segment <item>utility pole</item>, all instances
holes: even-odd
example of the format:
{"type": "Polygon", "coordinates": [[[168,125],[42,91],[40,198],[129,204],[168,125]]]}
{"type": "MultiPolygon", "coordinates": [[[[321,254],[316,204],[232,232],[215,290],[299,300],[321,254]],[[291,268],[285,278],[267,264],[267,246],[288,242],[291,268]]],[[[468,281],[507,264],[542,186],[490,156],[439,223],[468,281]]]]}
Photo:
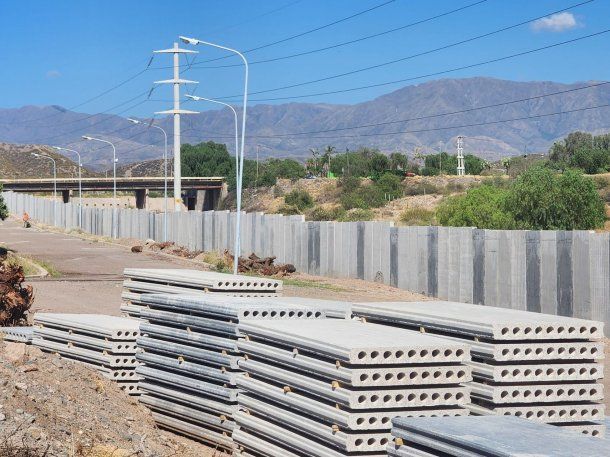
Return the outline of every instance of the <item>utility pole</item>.
{"type": "Polygon", "coordinates": [[[256,155],[256,169],[255,188],[256,188],[258,182],[259,174],[259,153],[260,145],[257,144],[256,155]]]}
{"type": "Polygon", "coordinates": [[[199,114],[195,111],[185,110],[180,109],[180,84],[197,84],[198,82],[180,78],[180,54],[195,54],[199,52],[180,48],[178,43],[174,43],[173,48],[154,51],[154,53],[165,54],[173,54],[173,79],[157,81],[154,84],[173,84],[173,92],[174,100],[173,109],[159,112],[155,114],[173,114],[174,126],[173,138],[174,142],[173,146],[174,156],[174,204],[175,211],[179,212],[182,208],[181,187],[181,154],[180,149],[181,145],[180,114],[199,114]]]}
{"type": "Polygon", "coordinates": [[[457,137],[457,175],[460,176],[464,176],[465,174],[465,170],[463,150],[463,135],[462,137],[461,135],[457,137]]]}

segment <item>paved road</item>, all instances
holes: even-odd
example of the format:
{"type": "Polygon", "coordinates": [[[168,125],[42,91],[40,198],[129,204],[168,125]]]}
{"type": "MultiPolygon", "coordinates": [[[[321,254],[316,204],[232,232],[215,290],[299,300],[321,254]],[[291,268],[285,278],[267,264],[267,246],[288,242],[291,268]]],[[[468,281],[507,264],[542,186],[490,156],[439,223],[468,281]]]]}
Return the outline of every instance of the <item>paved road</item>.
{"type": "Polygon", "coordinates": [[[120,314],[120,301],[123,269],[127,267],[156,268],[197,268],[192,263],[179,259],[172,259],[153,253],[132,254],[128,248],[110,244],[85,240],[65,234],[41,231],[35,228],[25,229],[17,222],[7,220],[0,223],[0,243],[23,254],[49,262],[62,274],[59,278],[47,278],[35,279],[31,281],[35,289],[34,311],[39,310],[58,312],[96,312],[106,314],[120,314]]]}

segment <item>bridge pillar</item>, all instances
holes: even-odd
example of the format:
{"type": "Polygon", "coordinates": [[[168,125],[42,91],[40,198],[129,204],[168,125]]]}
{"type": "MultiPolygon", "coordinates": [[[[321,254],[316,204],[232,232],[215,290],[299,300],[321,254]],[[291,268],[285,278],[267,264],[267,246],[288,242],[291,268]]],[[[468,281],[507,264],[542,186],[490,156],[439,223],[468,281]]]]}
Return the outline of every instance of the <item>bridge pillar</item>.
{"type": "Polygon", "coordinates": [[[68,189],[63,189],[65,190],[61,190],[62,195],[63,203],[69,203],[72,192],[72,191],[68,189]]]}
{"type": "Polygon", "coordinates": [[[136,189],[135,192],[136,204],[136,208],[139,209],[145,209],[146,207],[147,198],[148,194],[148,189],[136,189]]]}

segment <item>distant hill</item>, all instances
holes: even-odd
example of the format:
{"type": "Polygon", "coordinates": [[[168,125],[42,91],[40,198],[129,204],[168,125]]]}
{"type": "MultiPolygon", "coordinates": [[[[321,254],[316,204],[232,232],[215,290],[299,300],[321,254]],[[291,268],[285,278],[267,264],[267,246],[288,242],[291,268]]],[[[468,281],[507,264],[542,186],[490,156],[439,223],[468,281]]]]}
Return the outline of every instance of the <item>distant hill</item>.
{"type": "MultiPolygon", "coordinates": [[[[49,147],[36,145],[19,145],[0,143],[0,178],[5,179],[48,178],[53,178],[53,165],[51,161],[47,159],[43,159],[32,156],[32,153],[47,155],[56,160],[58,177],[78,177],[78,163],[60,154],[54,149],[49,147]]],[[[82,177],[89,177],[97,175],[84,168],[82,169],[82,177]]]]}
{"type": "MultiPolygon", "coordinates": [[[[247,154],[253,158],[257,143],[261,145],[261,158],[269,155],[300,158],[309,157],[309,148],[333,145],[339,150],[361,146],[377,147],[386,152],[400,150],[412,153],[416,145],[424,146],[424,154],[444,141],[446,151],[454,151],[456,135],[467,135],[465,149],[492,161],[503,157],[530,152],[546,152],[552,143],[575,129],[598,133],[610,131],[610,109],[591,110],[515,122],[446,129],[446,127],[493,122],[498,120],[520,118],[610,103],[610,84],[533,100],[447,116],[427,117],[574,89],[587,83],[565,84],[550,82],[519,82],[478,77],[462,79],[443,79],[405,87],[367,102],[350,105],[338,105],[315,103],[290,103],[275,105],[258,104],[249,108],[247,154]],[[256,137],[290,133],[316,131],[415,118],[421,119],[360,129],[289,137],[261,138],[256,137]],[[357,133],[370,135],[384,133],[389,135],[381,136],[353,137],[357,133]]],[[[111,148],[97,143],[80,141],[81,134],[97,134],[117,143],[117,154],[120,165],[162,157],[162,139],[158,131],[130,125],[123,117],[105,114],[88,115],[69,111],[57,106],[28,106],[17,109],[0,109],[0,141],[16,143],[69,144],[83,152],[85,164],[102,170],[111,167],[111,148]]],[[[183,142],[196,143],[220,135],[215,141],[225,141],[232,152],[233,118],[229,109],[204,112],[198,115],[185,116],[183,123],[183,142]]],[[[157,122],[172,135],[171,119],[165,117],[157,122]]]]}
{"type": "MultiPolygon", "coordinates": [[[[133,163],[117,167],[117,176],[132,177],[151,177],[156,176],[160,177],[164,176],[164,159],[153,159],[140,162],[133,163]]],[[[173,160],[170,158],[167,163],[167,168],[168,176],[173,176],[173,160]]]]}

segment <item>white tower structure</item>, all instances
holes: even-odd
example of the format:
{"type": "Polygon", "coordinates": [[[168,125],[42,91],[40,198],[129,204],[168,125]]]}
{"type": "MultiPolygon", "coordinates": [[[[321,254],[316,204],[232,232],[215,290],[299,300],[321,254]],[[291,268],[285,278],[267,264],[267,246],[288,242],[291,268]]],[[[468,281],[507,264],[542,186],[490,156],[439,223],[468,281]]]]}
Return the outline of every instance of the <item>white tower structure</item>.
{"type": "Polygon", "coordinates": [[[172,114],[174,119],[173,145],[174,165],[174,193],[175,211],[181,211],[182,207],[181,190],[181,156],[180,149],[181,145],[180,124],[180,118],[181,114],[197,114],[199,112],[180,109],[180,84],[197,84],[198,82],[180,78],[180,54],[195,54],[199,52],[180,48],[178,43],[174,43],[173,48],[154,51],[154,53],[165,54],[173,54],[173,79],[164,80],[155,82],[155,84],[173,84],[174,105],[173,109],[164,111],[157,112],[154,114],[172,114]]]}
{"type": "Polygon", "coordinates": [[[457,137],[457,175],[462,176],[466,175],[465,174],[465,170],[463,150],[463,138],[465,138],[461,135],[457,137]]]}

